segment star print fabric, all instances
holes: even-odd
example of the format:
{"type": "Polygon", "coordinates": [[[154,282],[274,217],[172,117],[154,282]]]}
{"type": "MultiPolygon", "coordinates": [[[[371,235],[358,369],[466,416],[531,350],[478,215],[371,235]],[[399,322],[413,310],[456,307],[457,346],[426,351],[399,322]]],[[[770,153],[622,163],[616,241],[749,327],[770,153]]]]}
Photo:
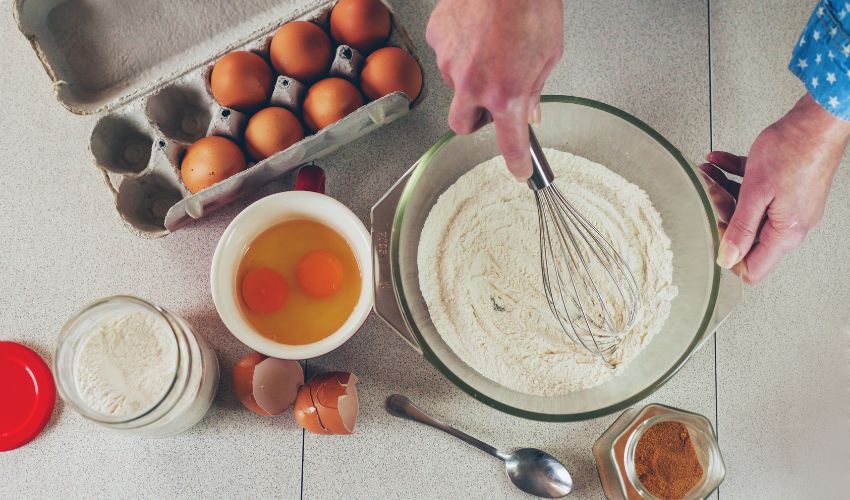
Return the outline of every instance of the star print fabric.
{"type": "Polygon", "coordinates": [[[804,83],[811,96],[825,109],[844,120],[850,120],[850,2],[834,0],[820,0],[796,45],[788,68],[804,83]]]}

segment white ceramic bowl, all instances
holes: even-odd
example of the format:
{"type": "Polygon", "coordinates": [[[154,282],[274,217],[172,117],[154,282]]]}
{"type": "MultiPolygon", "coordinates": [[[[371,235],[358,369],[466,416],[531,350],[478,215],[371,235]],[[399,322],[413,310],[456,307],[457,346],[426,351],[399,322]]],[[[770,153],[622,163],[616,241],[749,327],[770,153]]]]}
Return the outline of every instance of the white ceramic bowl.
{"type": "Polygon", "coordinates": [[[221,319],[234,336],[249,347],[267,356],[284,359],[308,359],[328,353],[345,343],[361,326],[370,312],[374,302],[373,291],[371,241],[369,233],[358,217],[339,201],[322,194],[305,191],[292,191],[274,194],[257,201],[241,212],[228,226],[221,237],[212,260],[210,280],[213,300],[221,319]],[[328,226],[346,239],[354,254],[361,272],[361,289],[358,301],[351,315],[339,329],[327,337],[317,342],[301,345],[282,344],[262,336],[246,319],[239,304],[237,280],[237,272],[241,259],[251,242],[268,228],[287,220],[312,220],[328,226]]]}

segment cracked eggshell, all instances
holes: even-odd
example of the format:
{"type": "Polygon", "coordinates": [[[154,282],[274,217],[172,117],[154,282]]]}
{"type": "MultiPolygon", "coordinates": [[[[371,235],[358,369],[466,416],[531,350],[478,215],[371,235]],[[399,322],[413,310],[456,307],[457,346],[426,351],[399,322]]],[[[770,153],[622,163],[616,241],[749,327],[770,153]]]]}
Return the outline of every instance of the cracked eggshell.
{"type": "Polygon", "coordinates": [[[300,389],[295,404],[295,417],[297,422],[308,431],[318,434],[335,434],[346,435],[354,432],[359,409],[359,402],[356,389],[357,377],[349,372],[332,372],[315,376],[300,389]]]}
{"type": "Polygon", "coordinates": [[[270,416],[270,414],[258,406],[253,395],[253,379],[255,366],[265,358],[265,355],[253,352],[239,359],[232,371],[232,384],[235,395],[245,407],[251,411],[264,416],[270,416]]]}
{"type": "Polygon", "coordinates": [[[318,410],[314,402],[310,384],[303,385],[299,390],[294,405],[293,414],[297,424],[307,431],[314,434],[325,435],[333,434],[323,426],[318,414],[318,410]]]}
{"type": "Polygon", "coordinates": [[[286,411],[294,402],[299,388],[304,382],[303,370],[298,362],[267,357],[258,353],[251,353],[242,358],[234,367],[232,375],[234,392],[245,407],[261,416],[274,416],[279,415],[286,411]]]}

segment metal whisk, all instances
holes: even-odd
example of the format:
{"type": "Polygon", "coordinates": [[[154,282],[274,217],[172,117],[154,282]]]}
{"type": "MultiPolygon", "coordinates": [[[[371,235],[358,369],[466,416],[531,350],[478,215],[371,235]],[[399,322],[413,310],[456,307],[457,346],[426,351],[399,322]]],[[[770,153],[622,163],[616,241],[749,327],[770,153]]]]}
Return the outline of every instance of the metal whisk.
{"type": "Polygon", "coordinates": [[[640,307],[639,289],[633,274],[624,260],[611,243],[566,198],[554,184],[554,174],[531,127],[529,127],[530,144],[533,172],[528,182],[535,195],[538,209],[540,240],[540,261],[544,291],[551,310],[562,328],[571,340],[593,353],[597,354],[611,366],[616,366],[611,357],[637,318],[640,307]]]}

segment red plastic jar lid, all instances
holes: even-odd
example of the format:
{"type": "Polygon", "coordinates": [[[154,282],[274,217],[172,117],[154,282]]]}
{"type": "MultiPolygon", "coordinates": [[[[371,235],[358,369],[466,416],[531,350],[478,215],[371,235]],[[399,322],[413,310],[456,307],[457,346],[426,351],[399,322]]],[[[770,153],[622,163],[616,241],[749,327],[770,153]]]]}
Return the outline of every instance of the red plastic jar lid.
{"type": "Polygon", "coordinates": [[[23,345],[13,342],[0,341],[0,406],[0,452],[12,450],[25,445],[39,435],[48,422],[54,408],[56,395],[55,383],[51,372],[44,360],[36,353],[23,345]]]}

